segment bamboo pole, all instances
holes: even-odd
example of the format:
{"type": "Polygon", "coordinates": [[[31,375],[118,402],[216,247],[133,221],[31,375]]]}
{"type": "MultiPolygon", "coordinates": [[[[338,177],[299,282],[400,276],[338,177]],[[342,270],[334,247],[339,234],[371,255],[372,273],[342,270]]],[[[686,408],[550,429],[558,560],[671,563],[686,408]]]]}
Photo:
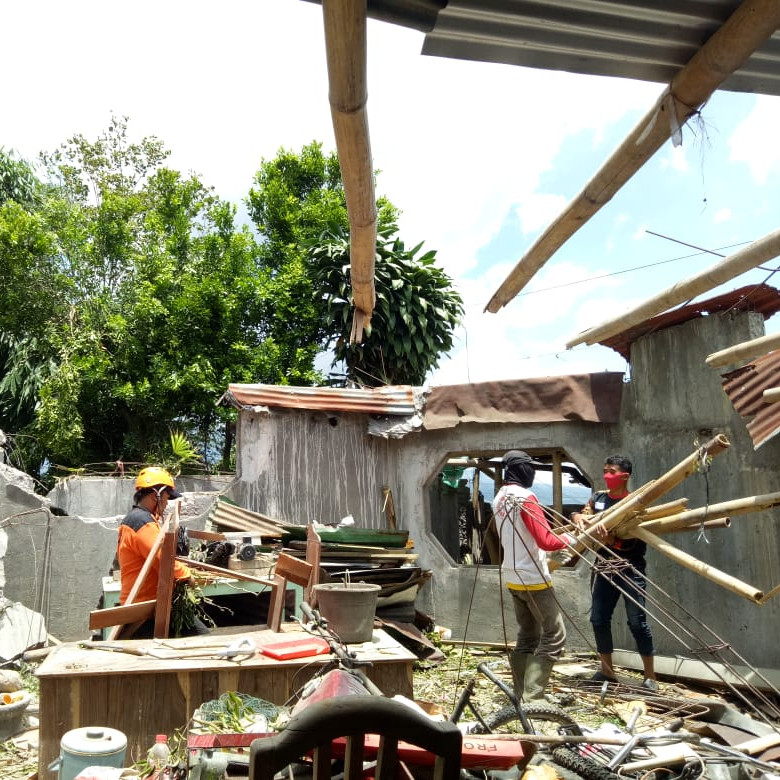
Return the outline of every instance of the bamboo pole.
{"type": "MultiPolygon", "coordinates": [[[[613,533],[624,523],[641,510],[678,485],[695,471],[701,458],[707,456],[714,456],[726,450],[731,445],[724,434],[718,434],[659,478],[648,483],[641,488],[631,493],[608,510],[596,516],[594,522],[587,530],[576,536],[576,542],[568,548],[575,556],[573,560],[577,560],[576,555],[601,546],[599,539],[600,529],[613,533]]],[[[561,566],[555,561],[549,561],[550,571],[554,571],[561,566]]],[[[637,525],[636,531],[640,530],[637,525]]]]}
{"type": "Polygon", "coordinates": [[[566,343],[567,349],[582,343],[590,345],[599,342],[624,331],[652,317],[732,279],[780,254],[780,230],[776,230],[753,243],[703,272],[675,284],[631,310],[584,331],[566,343]]]}
{"type": "Polygon", "coordinates": [[[701,522],[669,529],[666,533],[677,533],[692,532],[702,528],[706,530],[724,528],[730,528],[731,524],[731,517],[721,517],[703,521],[701,522]]]}
{"type": "Polygon", "coordinates": [[[642,523],[642,528],[653,533],[665,533],[684,526],[695,525],[703,520],[762,511],[780,505],[780,492],[772,493],[732,500],[694,509],[675,515],[642,523]]]}
{"type": "Polygon", "coordinates": [[[675,547],[659,537],[641,528],[636,528],[634,534],[635,538],[642,540],[675,562],[689,569],[711,581],[759,605],[763,596],[763,592],[716,568],[675,547]]]}
{"type": "Polygon", "coordinates": [[[707,365],[714,368],[724,367],[747,361],[780,347],[780,334],[771,334],[747,341],[710,354],[705,360],[707,365]]]}
{"type": "Polygon", "coordinates": [[[645,508],[641,513],[642,522],[648,521],[675,514],[683,510],[687,509],[688,498],[680,498],[667,503],[645,508]]]}
{"type": "Polygon", "coordinates": [[[780,401],[780,388],[770,388],[763,391],[762,398],[765,403],[775,403],[780,401]]]}
{"type": "Polygon", "coordinates": [[[350,223],[350,252],[352,296],[355,309],[352,326],[351,341],[359,341],[365,327],[369,324],[376,300],[374,282],[377,223],[373,168],[366,106],[367,100],[367,83],[366,0],[322,0],[331,113],[350,223]]]}
{"type": "Polygon", "coordinates": [[[613,154],[563,212],[523,256],[488,302],[485,310],[494,313],[511,301],[553,254],[609,200],[673,134],[677,134],[682,126],[732,73],[740,68],[749,58],[780,26],[780,4],[775,0],[745,0],[675,76],[653,106],[613,154]]]}

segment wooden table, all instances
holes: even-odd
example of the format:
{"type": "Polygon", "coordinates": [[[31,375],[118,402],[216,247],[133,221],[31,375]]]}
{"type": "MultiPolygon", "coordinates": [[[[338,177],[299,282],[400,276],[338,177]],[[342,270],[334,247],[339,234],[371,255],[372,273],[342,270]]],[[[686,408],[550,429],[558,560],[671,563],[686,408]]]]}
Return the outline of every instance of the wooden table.
{"type": "MultiPolygon", "coordinates": [[[[258,647],[278,640],[310,637],[294,624],[288,624],[279,634],[267,630],[162,640],[129,640],[105,643],[120,650],[113,651],[69,643],[58,646],[37,669],[40,682],[39,723],[39,780],[52,780],[57,776],[46,767],[59,756],[61,737],[71,729],[88,726],[107,726],[123,732],[128,740],[127,766],[144,757],[158,732],[172,736],[177,729],[186,734],[188,722],[197,707],[227,691],[236,691],[282,704],[329,659],[328,655],[279,661],[257,652],[252,657],[229,660],[217,657],[218,652],[237,640],[247,637],[258,647]],[[165,657],[139,654],[146,651],[165,657]]],[[[412,666],[416,657],[383,631],[375,629],[372,643],[350,646],[361,658],[373,663],[365,672],[388,695],[412,696],[412,666]]]]}

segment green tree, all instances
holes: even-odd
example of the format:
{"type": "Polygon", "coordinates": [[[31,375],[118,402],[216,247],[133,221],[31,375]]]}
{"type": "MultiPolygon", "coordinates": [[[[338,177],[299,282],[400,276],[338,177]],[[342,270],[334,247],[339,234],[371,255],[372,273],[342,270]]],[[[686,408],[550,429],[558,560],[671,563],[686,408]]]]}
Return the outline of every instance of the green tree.
{"type": "Polygon", "coordinates": [[[417,258],[420,246],[408,251],[398,235],[398,211],[385,197],[378,200],[378,235],[375,282],[378,302],[370,326],[361,344],[349,345],[351,313],[349,270],[348,213],[336,154],[324,155],[318,142],[305,146],[299,154],[282,149],[273,160],[263,162],[248,197],[249,212],[262,238],[263,260],[272,271],[277,293],[273,300],[276,311],[268,315],[273,324],[273,339],[289,351],[334,348],[335,364],[344,359],[350,379],[365,386],[392,383],[421,384],[429,370],[437,366],[440,355],[450,349],[454,330],[462,315],[462,300],[443,271],[435,265],[435,251],[430,251],[417,258]],[[295,320],[296,330],[289,332],[289,323],[295,320]]]}
{"type": "Polygon", "coordinates": [[[417,256],[423,244],[407,250],[394,225],[388,225],[378,236],[375,270],[376,304],[369,327],[361,343],[349,344],[352,312],[349,296],[349,238],[344,234],[324,236],[311,251],[314,278],[323,291],[326,311],[325,322],[333,334],[331,342],[336,360],[346,363],[349,377],[362,385],[401,384],[422,385],[429,371],[438,365],[439,357],[452,349],[453,333],[463,314],[462,298],[452,287],[451,280],[435,263],[435,250],[417,256]]]}

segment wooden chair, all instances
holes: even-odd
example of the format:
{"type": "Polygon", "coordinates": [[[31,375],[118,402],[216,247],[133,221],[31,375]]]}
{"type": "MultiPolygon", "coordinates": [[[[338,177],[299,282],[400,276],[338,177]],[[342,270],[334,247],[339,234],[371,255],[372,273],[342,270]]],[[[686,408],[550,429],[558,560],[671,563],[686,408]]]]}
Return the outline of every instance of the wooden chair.
{"type": "Polygon", "coordinates": [[[253,741],[250,748],[249,780],[272,780],[275,774],[313,751],[313,780],[331,779],[331,759],[344,756],[343,777],[347,780],[357,780],[363,777],[363,763],[367,756],[372,761],[375,753],[366,749],[365,735],[379,735],[379,745],[375,752],[376,766],[373,776],[378,780],[398,780],[404,754],[417,754],[415,762],[433,764],[432,780],[458,780],[460,772],[462,735],[457,725],[447,722],[436,722],[400,702],[377,696],[345,696],[315,703],[291,719],[283,731],[278,734],[253,741]],[[341,737],[347,738],[342,747],[341,737]]]}
{"type": "Polygon", "coordinates": [[[270,596],[267,626],[277,633],[280,629],[286,600],[287,584],[292,583],[298,585],[304,589],[304,599],[313,585],[312,580],[316,578],[317,571],[313,565],[307,561],[296,558],[285,553],[279,553],[272,577],[276,584],[270,596]]]}

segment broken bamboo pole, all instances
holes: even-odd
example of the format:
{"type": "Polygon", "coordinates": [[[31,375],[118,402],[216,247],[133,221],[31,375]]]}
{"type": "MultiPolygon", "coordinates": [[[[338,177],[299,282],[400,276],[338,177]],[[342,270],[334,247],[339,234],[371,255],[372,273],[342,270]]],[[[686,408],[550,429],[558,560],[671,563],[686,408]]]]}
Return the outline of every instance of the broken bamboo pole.
{"type": "Polygon", "coordinates": [[[780,492],[772,493],[732,500],[690,510],[678,514],[641,523],[641,527],[653,533],[665,533],[683,527],[696,524],[704,520],[761,511],[780,505],[780,492]]]}
{"type": "Polygon", "coordinates": [[[620,189],[690,117],[696,115],[701,107],[728,76],[743,65],[780,26],[780,7],[776,0],[745,0],[677,73],[652,107],[584,188],[537,240],[514,267],[487,304],[484,310],[495,313],[516,296],[537,272],[563,244],[613,197],[620,189]]]}
{"type": "Polygon", "coordinates": [[[634,530],[634,537],[645,542],[666,556],[671,560],[691,570],[709,580],[759,605],[764,593],[760,590],[722,571],[675,547],[656,535],[639,527],[634,530]]]}
{"type": "Polygon", "coordinates": [[[366,0],[322,0],[331,114],[350,226],[350,275],[354,310],[350,342],[360,341],[364,328],[369,325],[376,300],[374,280],[377,226],[377,217],[372,158],[367,113],[367,33],[366,0]]]}

